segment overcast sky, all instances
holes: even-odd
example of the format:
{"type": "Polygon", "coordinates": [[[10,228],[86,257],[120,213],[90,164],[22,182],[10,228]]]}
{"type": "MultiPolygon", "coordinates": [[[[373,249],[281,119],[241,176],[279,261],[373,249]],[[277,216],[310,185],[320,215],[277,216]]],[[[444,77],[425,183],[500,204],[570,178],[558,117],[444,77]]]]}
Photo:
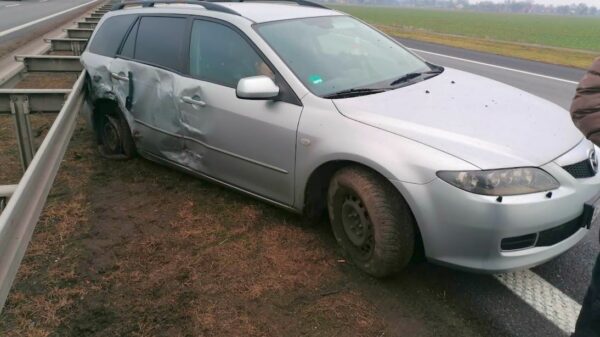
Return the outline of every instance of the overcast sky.
{"type": "MultiPolygon", "coordinates": [[[[534,0],[535,3],[553,5],[568,5],[574,3],[584,3],[588,5],[594,5],[598,7],[600,4],[600,0],[534,0]]],[[[504,2],[504,0],[493,0],[491,1],[498,2],[504,2]]],[[[471,0],[471,2],[481,2],[478,0],[471,0]]]]}

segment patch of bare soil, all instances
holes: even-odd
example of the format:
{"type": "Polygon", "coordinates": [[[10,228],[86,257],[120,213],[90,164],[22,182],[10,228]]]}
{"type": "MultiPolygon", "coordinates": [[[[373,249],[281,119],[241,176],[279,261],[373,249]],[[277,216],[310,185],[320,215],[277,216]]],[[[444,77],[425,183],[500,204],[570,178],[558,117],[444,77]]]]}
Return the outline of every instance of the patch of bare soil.
{"type": "Polygon", "coordinates": [[[71,89],[75,83],[79,75],[77,72],[33,72],[25,74],[24,78],[15,85],[15,89],[71,89]]]}
{"type": "Polygon", "coordinates": [[[438,291],[431,290],[418,294],[412,282],[378,281],[361,274],[343,260],[327,227],[306,228],[299,217],[215,185],[141,159],[126,161],[108,161],[100,158],[94,149],[91,132],[78,125],[61,170],[0,319],[0,335],[5,336],[438,336],[440,332],[449,336],[478,336],[486,334],[465,324],[465,320],[441,299],[438,291]]]}

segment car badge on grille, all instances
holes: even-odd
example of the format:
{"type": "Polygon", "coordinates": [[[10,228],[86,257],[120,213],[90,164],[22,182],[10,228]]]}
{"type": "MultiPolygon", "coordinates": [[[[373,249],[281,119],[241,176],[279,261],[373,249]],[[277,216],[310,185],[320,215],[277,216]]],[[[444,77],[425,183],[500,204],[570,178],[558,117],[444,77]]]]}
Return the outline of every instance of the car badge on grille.
{"type": "Polygon", "coordinates": [[[595,150],[591,150],[589,154],[589,162],[592,169],[594,173],[597,173],[598,171],[599,165],[597,155],[595,150]]]}

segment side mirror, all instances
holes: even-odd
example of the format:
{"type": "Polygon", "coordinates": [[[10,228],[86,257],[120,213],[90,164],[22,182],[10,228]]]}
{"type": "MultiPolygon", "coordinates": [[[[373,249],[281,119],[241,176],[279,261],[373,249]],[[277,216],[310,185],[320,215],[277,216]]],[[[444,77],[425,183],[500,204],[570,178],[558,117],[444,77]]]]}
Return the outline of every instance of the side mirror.
{"type": "Polygon", "coordinates": [[[237,97],[241,99],[260,100],[275,99],[279,94],[279,87],[274,83],[272,79],[266,76],[262,75],[260,76],[256,76],[243,78],[239,80],[236,90],[237,97]]]}

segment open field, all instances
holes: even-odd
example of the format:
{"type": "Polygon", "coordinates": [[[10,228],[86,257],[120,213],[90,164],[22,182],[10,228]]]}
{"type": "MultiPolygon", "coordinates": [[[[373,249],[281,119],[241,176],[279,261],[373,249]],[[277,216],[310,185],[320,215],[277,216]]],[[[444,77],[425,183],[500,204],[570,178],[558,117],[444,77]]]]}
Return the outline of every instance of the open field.
{"type": "Polygon", "coordinates": [[[509,56],[513,56],[545,62],[585,68],[591,63],[595,56],[600,55],[600,35],[595,32],[600,31],[600,18],[508,14],[429,10],[389,7],[333,5],[331,7],[348,13],[377,26],[388,33],[398,36],[509,56]]]}

